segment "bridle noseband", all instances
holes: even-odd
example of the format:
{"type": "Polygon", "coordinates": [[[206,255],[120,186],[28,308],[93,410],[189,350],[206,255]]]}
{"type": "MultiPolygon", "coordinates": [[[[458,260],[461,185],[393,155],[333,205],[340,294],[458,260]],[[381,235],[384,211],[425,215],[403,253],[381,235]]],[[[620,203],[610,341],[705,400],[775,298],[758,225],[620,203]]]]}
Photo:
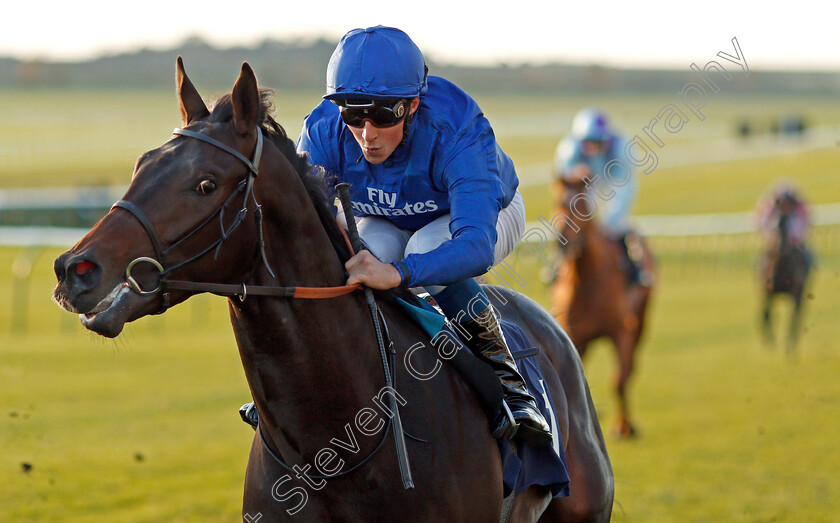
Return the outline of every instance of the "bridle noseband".
{"type": "Polygon", "coordinates": [[[263,148],[263,133],[257,126],[257,139],[253,157],[249,159],[231,147],[209,136],[183,128],[174,129],[173,134],[198,139],[224,151],[238,159],[247,167],[248,173],[218,209],[201,223],[174,243],[165,248],[154,226],[143,211],[133,201],[121,200],[112,205],[112,210],[119,208],[129,212],[145,230],[155,252],[155,258],[139,257],[129,263],[126,269],[126,283],[135,293],[146,296],[162,293],[162,303],[158,315],[169,307],[169,296],[166,290],[172,289],[212,293],[225,296],[238,296],[243,301],[247,294],[293,298],[328,298],[345,294],[358,289],[360,285],[318,288],[259,286],[247,286],[244,282],[240,285],[174,280],[167,278],[169,274],[195,261],[215,249],[216,257],[223,244],[243,221],[248,212],[248,199],[253,200],[258,233],[258,254],[251,272],[246,281],[255,273],[261,260],[271,276],[276,277],[266,258],[262,219],[262,209],[254,194],[253,185],[256,178],[263,148]],[[166,257],[213,221],[218,215],[221,229],[220,238],[193,256],[174,265],[167,266],[166,257]],[[154,289],[144,290],[131,273],[139,263],[149,263],[158,271],[159,283],[154,289]],[[230,226],[224,226],[224,212],[236,197],[244,192],[243,204],[230,226]]]}

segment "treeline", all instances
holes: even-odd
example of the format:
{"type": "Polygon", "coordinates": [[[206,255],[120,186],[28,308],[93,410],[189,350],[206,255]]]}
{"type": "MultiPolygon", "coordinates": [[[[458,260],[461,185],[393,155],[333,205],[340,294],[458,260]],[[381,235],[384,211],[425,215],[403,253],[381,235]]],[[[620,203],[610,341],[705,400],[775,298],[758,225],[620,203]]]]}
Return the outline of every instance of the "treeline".
{"type": "MultiPolygon", "coordinates": [[[[242,60],[252,64],[263,85],[279,89],[319,89],[323,87],[327,63],[336,43],[324,40],[285,42],[267,39],[254,48],[239,47],[217,48],[197,38],[190,38],[175,48],[164,51],[145,49],[130,53],[103,56],[92,60],[72,63],[0,58],[0,88],[66,87],[71,88],[170,88],[173,82],[175,57],[182,54],[190,75],[197,84],[210,88],[228,89],[235,78],[242,60]]],[[[430,74],[443,76],[470,90],[514,92],[617,93],[671,93],[688,82],[700,80],[687,63],[685,69],[624,69],[592,65],[572,65],[557,63],[537,65],[525,64],[490,67],[458,66],[439,64],[429,60],[430,74]]],[[[792,72],[752,70],[749,77],[727,85],[727,91],[750,93],[782,93],[820,95],[840,95],[840,72],[792,72]]]]}

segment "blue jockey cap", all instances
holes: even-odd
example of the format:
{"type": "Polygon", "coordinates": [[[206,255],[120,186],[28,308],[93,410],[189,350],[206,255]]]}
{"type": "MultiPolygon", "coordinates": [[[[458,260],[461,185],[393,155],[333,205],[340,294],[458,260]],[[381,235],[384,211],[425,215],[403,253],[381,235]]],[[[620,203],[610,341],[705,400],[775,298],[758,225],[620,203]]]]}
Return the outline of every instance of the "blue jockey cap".
{"type": "Polygon", "coordinates": [[[406,33],[398,29],[379,25],[364,29],[353,29],[341,39],[333,53],[329,62],[326,75],[326,93],[323,98],[330,100],[357,99],[380,100],[411,98],[425,94],[427,90],[427,71],[422,53],[406,33]]]}
{"type": "Polygon", "coordinates": [[[607,118],[601,111],[593,108],[585,108],[578,112],[573,120],[572,127],[572,137],[578,140],[607,141],[613,137],[607,118]]]}

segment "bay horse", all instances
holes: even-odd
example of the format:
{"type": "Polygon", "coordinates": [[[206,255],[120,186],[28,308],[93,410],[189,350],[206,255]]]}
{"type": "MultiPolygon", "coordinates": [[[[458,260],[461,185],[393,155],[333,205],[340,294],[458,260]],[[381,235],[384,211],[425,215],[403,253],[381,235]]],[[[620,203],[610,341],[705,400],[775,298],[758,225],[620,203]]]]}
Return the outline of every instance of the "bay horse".
{"type": "Polygon", "coordinates": [[[642,238],[636,235],[631,254],[638,258],[639,269],[651,280],[644,285],[636,283],[629,284],[622,261],[624,257],[616,241],[607,237],[594,216],[596,204],[591,203],[583,179],[569,180],[560,179],[554,182],[555,197],[561,208],[562,224],[558,224],[558,233],[566,242],[559,241],[561,257],[550,292],[554,316],[565,330],[583,359],[590,342],[603,337],[610,338],[616,350],[618,369],[614,385],[619,407],[616,432],[621,438],[636,435],[636,427],[631,420],[628,398],[628,386],[634,367],[634,359],[644,328],[646,311],[653,286],[654,260],[650,250],[642,238]]]}
{"type": "MultiPolygon", "coordinates": [[[[429,347],[430,337],[387,292],[375,293],[400,365],[392,365],[394,389],[383,388],[383,355],[377,352],[377,332],[362,292],[347,292],[344,265],[350,253],[324,195],[323,181],[269,114],[271,91],[261,90],[251,66],[244,62],[231,93],[221,97],[210,112],[177,59],[176,84],[183,125],[169,141],[139,157],[126,196],[73,247],[55,260],[57,304],[79,315],[83,326],[106,337],[117,337],[126,323],[150,314],[158,314],[202,291],[228,296],[228,308],[244,371],[260,420],[252,444],[245,476],[242,515],[245,521],[499,521],[503,510],[502,468],[498,443],[490,435],[488,421],[473,389],[429,347]],[[404,488],[395,444],[385,436],[395,430],[394,412],[380,406],[384,395],[399,403],[414,488],[404,488]]],[[[552,498],[547,488],[533,487],[513,497],[509,521],[609,521],[614,497],[612,470],[580,360],[567,336],[548,313],[524,296],[496,288],[492,300],[504,316],[520,324],[540,350],[539,362],[555,406],[571,480],[571,496],[552,498]]]]}
{"type": "Polygon", "coordinates": [[[775,297],[781,296],[789,296],[792,302],[791,317],[786,344],[786,349],[789,355],[794,354],[799,335],[804,293],[811,266],[806,245],[791,241],[788,232],[788,224],[792,214],[792,208],[780,212],[773,237],[769,241],[765,252],[761,260],[759,271],[763,293],[762,316],[762,327],[765,343],[770,344],[773,340],[771,307],[775,297]]]}

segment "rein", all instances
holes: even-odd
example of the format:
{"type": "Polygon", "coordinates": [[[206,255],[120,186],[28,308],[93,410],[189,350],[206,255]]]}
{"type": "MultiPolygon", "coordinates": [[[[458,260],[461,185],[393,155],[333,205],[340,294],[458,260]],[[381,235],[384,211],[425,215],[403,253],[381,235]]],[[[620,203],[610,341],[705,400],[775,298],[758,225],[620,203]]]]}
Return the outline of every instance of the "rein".
{"type": "MultiPolygon", "coordinates": [[[[158,314],[163,313],[169,306],[168,289],[210,293],[228,297],[238,296],[242,302],[249,295],[268,296],[297,299],[326,299],[345,295],[360,289],[360,284],[331,287],[266,286],[256,285],[201,282],[168,279],[167,275],[195,261],[215,249],[216,258],[224,242],[244,220],[248,212],[247,204],[250,197],[256,207],[254,213],[259,236],[259,256],[272,277],[276,276],[267,261],[262,223],[262,209],[254,194],[253,183],[257,176],[263,147],[263,135],[258,126],[256,144],[253,158],[249,159],[231,147],[209,136],[182,128],[174,129],[173,134],[197,139],[214,146],[230,154],[244,163],[248,170],[247,176],[216,211],[176,242],[165,248],[151,221],[135,203],[125,200],[117,201],[110,210],[120,208],[132,214],[146,231],[155,252],[155,258],[140,257],[129,263],[126,269],[126,282],[133,291],[141,295],[162,294],[161,308],[158,314]],[[211,223],[218,215],[221,231],[219,239],[188,259],[167,268],[166,256],[211,223]],[[140,263],[149,263],[158,271],[159,283],[154,289],[144,290],[132,275],[132,269],[140,263]],[[242,207],[237,213],[231,225],[224,228],[224,214],[226,209],[239,194],[245,192],[242,207]]],[[[255,265],[250,275],[257,270],[255,265]]]]}
{"type": "MultiPolygon", "coordinates": [[[[141,295],[151,295],[162,293],[161,314],[169,307],[169,296],[164,289],[172,289],[210,293],[223,296],[238,296],[242,302],[249,295],[269,296],[297,299],[325,299],[345,295],[362,288],[361,284],[327,287],[286,287],[202,282],[167,279],[166,275],[200,258],[214,249],[216,257],[224,242],[242,222],[248,212],[247,204],[250,196],[255,206],[255,216],[259,238],[258,242],[259,256],[273,278],[275,275],[266,258],[262,221],[262,210],[253,192],[253,183],[257,176],[263,147],[262,131],[257,126],[257,141],[251,161],[233,148],[213,138],[190,130],[179,128],[174,129],[173,134],[194,138],[214,146],[230,154],[244,163],[248,169],[247,178],[242,180],[219,208],[195,228],[170,246],[164,248],[154,226],[142,210],[135,203],[125,200],[117,201],[110,210],[121,208],[134,216],[147,233],[155,252],[155,258],[139,257],[129,263],[126,269],[126,281],[131,290],[141,295]],[[218,215],[222,232],[220,238],[194,256],[173,266],[166,267],[166,256],[208,225],[218,215]],[[159,274],[159,285],[153,290],[144,290],[132,275],[132,270],[138,263],[148,263],[154,266],[159,274]],[[243,206],[238,212],[232,224],[226,229],[223,222],[225,208],[244,191],[243,206]]],[[[393,415],[390,419],[386,429],[377,445],[367,457],[349,469],[329,476],[308,476],[317,479],[326,479],[351,473],[369,461],[380,450],[393,426],[399,464],[404,487],[409,489],[414,487],[410,472],[401,423],[395,400],[389,396],[393,415]]],[[[365,288],[367,301],[370,307],[385,375],[386,385],[395,388],[395,354],[384,317],[376,306],[370,289],[365,288]]],[[[360,243],[352,215],[347,215],[351,236],[341,229],[351,253],[357,252],[360,243]]],[[[264,447],[275,461],[287,470],[293,471],[268,444],[258,424],[256,430],[259,434],[264,447]]],[[[343,206],[346,213],[350,212],[349,195],[345,186],[343,192],[348,200],[343,206]]],[[[258,259],[251,272],[252,277],[257,267],[258,259]]]]}

